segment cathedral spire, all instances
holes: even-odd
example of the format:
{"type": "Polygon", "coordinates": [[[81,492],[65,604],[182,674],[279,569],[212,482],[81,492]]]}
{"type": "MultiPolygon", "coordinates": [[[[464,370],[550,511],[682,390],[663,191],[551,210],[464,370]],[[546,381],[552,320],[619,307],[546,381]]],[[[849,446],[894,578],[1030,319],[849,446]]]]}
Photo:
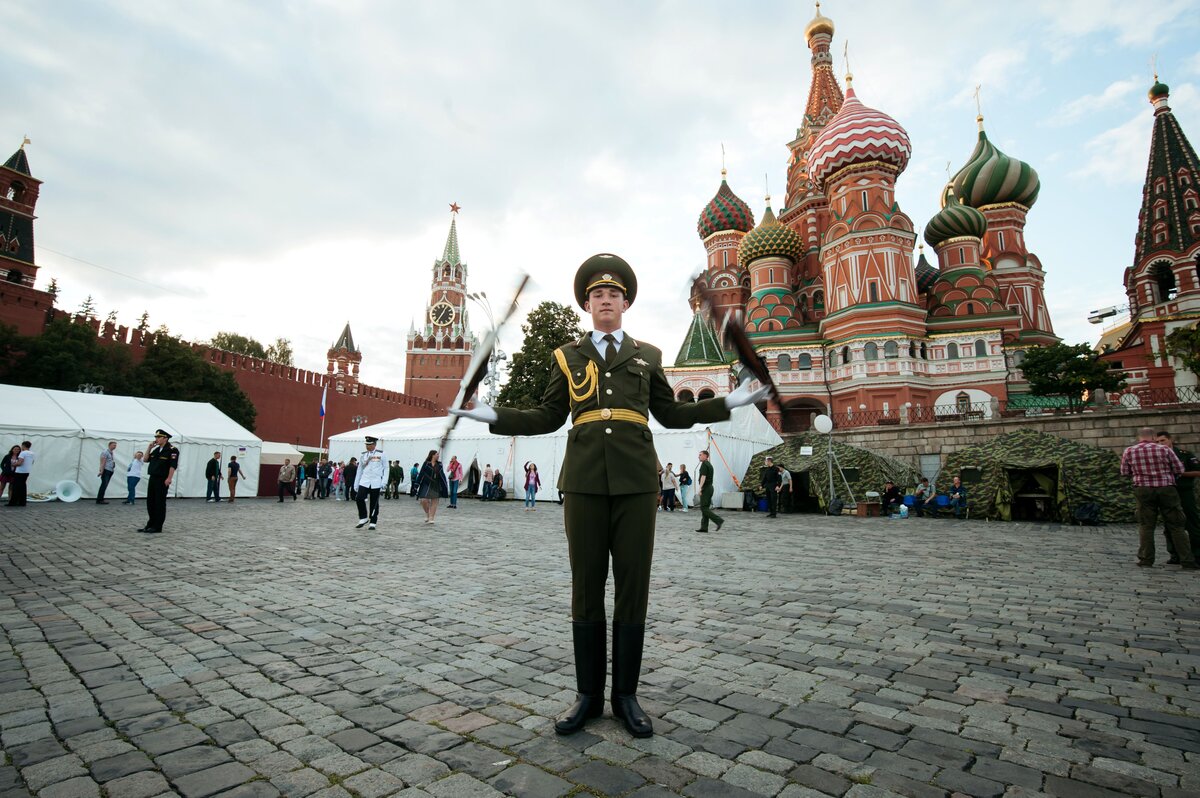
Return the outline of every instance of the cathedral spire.
{"type": "Polygon", "coordinates": [[[830,49],[834,30],[833,21],[821,14],[820,3],[816,3],[816,16],[806,26],[805,37],[811,52],[812,78],[801,126],[796,130],[796,137],[788,146],[791,152],[787,175],[787,187],[784,204],[785,209],[793,208],[807,197],[819,194],[808,173],[808,157],[813,141],[828,122],[842,107],[844,97],[833,70],[833,63],[830,49]]]}
{"type": "Polygon", "coordinates": [[[452,219],[442,258],[440,262],[452,265],[460,265],[460,258],[459,247],[456,228],[456,215],[452,219]]]}
{"type": "Polygon", "coordinates": [[[1195,151],[1168,105],[1169,87],[1157,80],[1149,91],[1149,100],[1154,108],[1154,122],[1136,243],[1135,271],[1148,256],[1164,252],[1186,254],[1200,239],[1200,205],[1197,195],[1200,190],[1200,162],[1195,151]]]}
{"type": "Polygon", "coordinates": [[[351,332],[349,322],[347,322],[342,332],[333,347],[334,351],[343,349],[350,352],[354,352],[358,351],[354,344],[353,338],[351,332]]]}

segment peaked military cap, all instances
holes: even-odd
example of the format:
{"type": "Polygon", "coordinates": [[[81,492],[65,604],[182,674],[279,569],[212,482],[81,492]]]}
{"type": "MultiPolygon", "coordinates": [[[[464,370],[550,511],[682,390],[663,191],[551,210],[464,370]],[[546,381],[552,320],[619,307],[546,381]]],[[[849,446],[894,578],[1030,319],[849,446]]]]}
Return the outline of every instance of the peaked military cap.
{"type": "Polygon", "coordinates": [[[156,430],[155,437],[162,436],[168,439],[168,440],[173,436],[168,432],[160,428],[156,430]]]}
{"type": "Polygon", "coordinates": [[[377,437],[370,436],[366,436],[365,439],[366,444],[375,444],[379,441],[377,437]]]}
{"type": "Polygon", "coordinates": [[[574,291],[578,305],[582,308],[588,300],[588,296],[594,288],[605,286],[616,287],[624,292],[627,300],[632,304],[636,296],[637,288],[637,280],[633,270],[625,260],[613,254],[601,253],[588,258],[579,268],[574,279],[574,291]]]}

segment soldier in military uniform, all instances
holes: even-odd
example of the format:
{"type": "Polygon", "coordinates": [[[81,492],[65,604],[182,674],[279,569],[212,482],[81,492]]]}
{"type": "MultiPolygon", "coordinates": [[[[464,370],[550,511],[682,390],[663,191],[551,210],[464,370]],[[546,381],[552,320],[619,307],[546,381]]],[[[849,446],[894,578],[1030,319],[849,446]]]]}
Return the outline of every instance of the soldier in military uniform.
{"type": "Polygon", "coordinates": [[[144,533],[161,533],[165,522],[167,493],[178,467],[179,450],[170,443],[171,434],[159,428],[155,434],[154,442],[148,447],[145,459],[148,481],[146,502],[148,514],[148,521],[146,526],[136,531],[144,533]]]}
{"type": "Polygon", "coordinates": [[[355,475],[354,488],[359,518],[356,528],[361,528],[369,525],[369,530],[375,530],[378,520],[380,491],[385,485],[388,478],[388,463],[384,452],[377,448],[378,438],[371,436],[365,436],[366,449],[359,457],[359,466],[355,475]]]}
{"type": "Polygon", "coordinates": [[[611,555],[615,586],[615,604],[612,628],[613,655],[612,711],[634,737],[650,737],[654,728],[636,698],[641,665],[658,496],[657,460],[646,413],[670,429],[726,420],[733,408],[765,399],[766,389],[739,388],[726,397],[696,402],[677,402],[663,371],[661,351],[623,332],[622,316],[636,298],[637,278],[629,265],[617,256],[601,253],[582,263],[574,280],[576,301],[592,318],[595,331],[557,349],[549,383],[539,407],[527,410],[483,406],[451,412],[489,423],[492,433],[504,435],[538,435],[556,431],[569,415],[572,420],[558,487],[564,495],[564,518],[572,575],[572,628],[579,699],[555,725],[560,734],[574,733],[603,712],[607,657],[604,598],[611,555]]]}
{"type": "MultiPolygon", "coordinates": [[[[1166,431],[1158,431],[1156,435],[1156,442],[1172,449],[1183,465],[1183,472],[1176,480],[1176,487],[1185,519],[1185,526],[1193,554],[1200,551],[1200,512],[1197,507],[1195,488],[1195,478],[1200,475],[1200,459],[1195,454],[1174,445],[1172,435],[1166,431]]],[[[1169,556],[1168,563],[1180,563],[1179,557],[1169,530],[1164,530],[1169,556]]]]}

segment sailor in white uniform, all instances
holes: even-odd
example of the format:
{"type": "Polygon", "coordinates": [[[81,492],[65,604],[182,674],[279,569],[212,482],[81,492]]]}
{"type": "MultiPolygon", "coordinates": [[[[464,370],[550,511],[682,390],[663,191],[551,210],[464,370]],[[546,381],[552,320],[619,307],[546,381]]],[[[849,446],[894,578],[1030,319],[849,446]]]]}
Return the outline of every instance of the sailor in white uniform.
{"type": "Polygon", "coordinates": [[[377,439],[368,435],[365,439],[366,449],[360,456],[354,486],[359,517],[356,528],[360,529],[369,524],[369,530],[375,530],[378,519],[380,491],[387,485],[388,471],[388,463],[385,453],[376,447],[377,439]]]}

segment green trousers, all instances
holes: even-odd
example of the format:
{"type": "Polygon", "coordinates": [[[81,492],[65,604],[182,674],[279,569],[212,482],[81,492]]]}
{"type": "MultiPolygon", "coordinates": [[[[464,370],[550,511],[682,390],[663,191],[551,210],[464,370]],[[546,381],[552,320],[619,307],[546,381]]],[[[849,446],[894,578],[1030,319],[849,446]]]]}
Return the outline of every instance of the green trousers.
{"type": "Polygon", "coordinates": [[[716,514],[712,509],[713,495],[714,491],[710,488],[701,493],[700,506],[702,517],[700,526],[700,530],[707,531],[710,521],[720,526],[724,523],[724,519],[716,514]]]}
{"type": "MultiPolygon", "coordinates": [[[[1184,514],[1186,532],[1194,557],[1200,550],[1200,511],[1198,511],[1194,484],[1194,480],[1188,479],[1184,484],[1177,484],[1176,489],[1179,495],[1181,507],[1184,514]]],[[[1171,558],[1177,558],[1178,554],[1169,529],[1164,528],[1164,536],[1168,552],[1171,558]]]]}
{"type": "Polygon", "coordinates": [[[1166,527],[1166,533],[1174,542],[1175,549],[1182,564],[1189,564],[1195,562],[1185,528],[1185,518],[1177,490],[1173,487],[1133,487],[1137,506],[1136,515],[1139,527],[1138,562],[1150,566],[1155,560],[1154,532],[1160,513],[1166,527]]]}
{"type": "Polygon", "coordinates": [[[659,493],[612,495],[566,493],[563,500],[564,518],[572,575],[572,620],[578,622],[606,620],[604,600],[611,556],[615,588],[614,621],[627,624],[644,624],[646,620],[657,508],[659,493]]]}

